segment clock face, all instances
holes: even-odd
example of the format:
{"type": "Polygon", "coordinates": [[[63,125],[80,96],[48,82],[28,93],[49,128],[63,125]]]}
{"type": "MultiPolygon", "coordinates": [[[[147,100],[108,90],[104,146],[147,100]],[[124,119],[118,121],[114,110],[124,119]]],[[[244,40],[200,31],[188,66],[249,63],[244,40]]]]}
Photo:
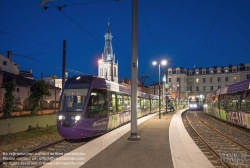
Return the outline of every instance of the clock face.
{"type": "Polygon", "coordinates": [[[166,90],[167,89],[169,88],[169,84],[166,83],[165,86],[166,90]]]}

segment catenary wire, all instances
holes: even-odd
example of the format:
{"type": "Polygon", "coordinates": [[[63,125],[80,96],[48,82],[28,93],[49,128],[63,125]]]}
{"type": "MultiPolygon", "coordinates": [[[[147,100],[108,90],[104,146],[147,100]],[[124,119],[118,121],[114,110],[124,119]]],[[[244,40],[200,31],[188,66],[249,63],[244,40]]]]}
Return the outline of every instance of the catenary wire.
{"type": "Polygon", "coordinates": [[[1,30],[0,29],[0,33],[6,34],[12,36],[22,39],[23,39],[37,43],[49,46],[57,48],[62,49],[62,47],[55,46],[45,43],[37,41],[23,37],[16,35],[6,32],[5,32],[1,30]]]}
{"type": "Polygon", "coordinates": [[[214,20],[212,25],[206,38],[201,50],[198,56],[197,57],[196,61],[194,65],[194,70],[196,65],[197,64],[198,60],[201,55],[202,52],[206,44],[212,30],[215,23],[220,12],[224,2],[224,0],[223,0],[220,7],[214,20]]]}

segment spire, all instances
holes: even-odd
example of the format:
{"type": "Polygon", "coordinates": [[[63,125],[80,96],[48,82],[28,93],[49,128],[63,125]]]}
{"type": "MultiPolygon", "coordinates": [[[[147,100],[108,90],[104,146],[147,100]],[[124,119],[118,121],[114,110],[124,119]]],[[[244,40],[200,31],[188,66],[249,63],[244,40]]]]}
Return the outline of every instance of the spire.
{"type": "Polygon", "coordinates": [[[113,35],[112,37],[110,30],[110,24],[109,19],[108,17],[108,22],[107,33],[106,31],[104,38],[105,36],[105,42],[104,51],[103,58],[105,62],[110,61],[114,61],[113,51],[112,46],[112,39],[113,35]]]}

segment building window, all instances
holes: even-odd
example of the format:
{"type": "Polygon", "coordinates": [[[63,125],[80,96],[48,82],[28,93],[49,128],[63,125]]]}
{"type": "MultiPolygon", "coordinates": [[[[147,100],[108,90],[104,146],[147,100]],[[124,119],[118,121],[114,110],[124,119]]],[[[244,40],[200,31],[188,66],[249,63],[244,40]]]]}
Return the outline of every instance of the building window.
{"type": "Polygon", "coordinates": [[[247,79],[250,79],[250,74],[247,74],[247,79]]]}
{"type": "Polygon", "coordinates": [[[237,79],[235,75],[233,78],[233,81],[237,81],[235,80],[237,79]]]}
{"type": "Polygon", "coordinates": [[[197,83],[199,83],[199,79],[197,77],[196,82],[197,83]]]}
{"type": "Polygon", "coordinates": [[[228,71],[226,68],[225,72],[227,73],[228,71]]]}
{"type": "Polygon", "coordinates": [[[189,86],[189,91],[192,92],[192,86],[189,86]]]}
{"type": "Polygon", "coordinates": [[[233,72],[236,72],[236,69],[233,69],[233,72]]]}
{"type": "Polygon", "coordinates": [[[199,74],[198,70],[196,73],[197,74],[199,74]]]}
{"type": "Polygon", "coordinates": [[[180,73],[179,69],[178,71],[177,69],[177,73],[180,73]]]}
{"type": "Polygon", "coordinates": [[[196,86],[196,91],[199,91],[199,86],[196,86]]]}
{"type": "MultiPolygon", "coordinates": [[[[171,82],[171,78],[169,78],[169,82],[171,82]]],[[[171,71],[170,70],[170,72],[171,72],[171,71]]]]}
{"type": "Polygon", "coordinates": [[[6,65],[7,67],[7,61],[3,61],[3,65],[6,65]]]}
{"type": "Polygon", "coordinates": [[[228,81],[228,77],[225,77],[225,81],[228,81]]]}
{"type": "Polygon", "coordinates": [[[221,77],[218,77],[218,82],[221,82],[221,77]]]}
{"type": "Polygon", "coordinates": [[[248,70],[250,69],[249,67],[248,67],[245,68],[248,70]]]}
{"type": "Polygon", "coordinates": [[[220,73],[222,71],[218,70],[217,73],[220,73]]]}
{"type": "Polygon", "coordinates": [[[203,86],[203,91],[206,91],[206,86],[203,86]]]}
{"type": "Polygon", "coordinates": [[[222,88],[221,87],[221,85],[218,85],[218,89],[222,88]]]}
{"type": "Polygon", "coordinates": [[[177,82],[180,82],[180,78],[177,78],[177,82]]]}
{"type": "Polygon", "coordinates": [[[189,83],[192,83],[192,79],[189,79],[189,83]]]}
{"type": "Polygon", "coordinates": [[[19,92],[20,90],[18,87],[16,91],[19,92]]]}
{"type": "Polygon", "coordinates": [[[168,74],[171,74],[171,71],[169,71],[168,74]]]}
{"type": "Polygon", "coordinates": [[[203,78],[203,83],[207,82],[206,81],[206,78],[203,78]]]}
{"type": "Polygon", "coordinates": [[[213,78],[210,78],[210,82],[213,82],[213,78]]]}
{"type": "Polygon", "coordinates": [[[211,69],[210,73],[212,74],[213,72],[211,69]]]}
{"type": "Polygon", "coordinates": [[[206,71],[202,71],[202,74],[206,74],[206,71]]]}
{"type": "Polygon", "coordinates": [[[213,90],[213,86],[210,86],[210,90],[212,91],[213,90]]]}

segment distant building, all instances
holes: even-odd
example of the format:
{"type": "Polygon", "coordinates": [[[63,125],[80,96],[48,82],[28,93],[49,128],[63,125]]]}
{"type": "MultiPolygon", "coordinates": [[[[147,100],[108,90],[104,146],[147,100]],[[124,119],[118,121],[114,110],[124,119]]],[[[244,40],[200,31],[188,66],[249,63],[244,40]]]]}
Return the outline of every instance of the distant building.
{"type": "Polygon", "coordinates": [[[8,72],[13,74],[20,75],[27,78],[32,79],[33,79],[32,69],[29,70],[31,71],[22,71],[18,69],[18,64],[12,61],[12,52],[10,51],[7,52],[7,57],[4,56],[0,54],[0,70],[8,72]]]}
{"type": "MultiPolygon", "coordinates": [[[[29,79],[24,77],[20,75],[18,75],[4,71],[1,71],[0,74],[0,84],[1,86],[6,82],[10,82],[14,80],[15,80],[16,84],[16,86],[15,90],[13,94],[15,98],[14,102],[19,102],[23,105],[28,102],[28,100],[27,102],[30,93],[30,89],[35,82],[35,80],[29,79]]],[[[45,96],[44,99],[48,103],[51,101],[55,101],[53,100],[59,101],[59,100],[61,89],[57,87],[51,86],[50,87],[49,91],[50,89],[51,96],[45,96]]],[[[0,87],[0,110],[2,110],[4,95],[6,92],[4,88],[3,87],[0,87]]]]}
{"type": "Polygon", "coordinates": [[[167,68],[167,80],[170,86],[169,91],[171,93],[171,97],[175,99],[179,99],[183,101],[187,99],[192,96],[198,97],[200,101],[203,101],[207,93],[212,92],[210,91],[216,90],[229,85],[235,83],[248,79],[250,79],[250,64],[241,64],[237,65],[221,66],[222,67],[216,66],[208,68],[203,68],[187,69],[182,67],[174,68],[167,68]]]}
{"type": "MultiPolygon", "coordinates": [[[[62,85],[62,78],[60,78],[56,75],[53,75],[45,77],[42,79],[47,82],[45,83],[51,84],[49,85],[54,86],[62,89],[63,88],[62,85]]],[[[65,78],[65,82],[68,78],[68,72],[66,72],[65,78]]]]}
{"type": "Polygon", "coordinates": [[[8,53],[7,57],[4,56],[0,54],[0,70],[12,73],[18,75],[19,73],[18,67],[19,65],[12,61],[12,53],[13,52],[9,51],[8,51],[7,55],[8,53]]]}
{"type": "Polygon", "coordinates": [[[118,60],[116,64],[115,61],[115,55],[113,52],[112,44],[112,40],[113,36],[111,35],[110,28],[110,23],[108,20],[108,26],[107,31],[104,37],[105,37],[105,41],[104,52],[102,55],[102,59],[98,61],[98,77],[104,78],[107,80],[113,81],[118,83],[118,60]]]}
{"type": "Polygon", "coordinates": [[[32,69],[29,70],[31,71],[19,71],[19,75],[29,79],[33,79],[32,69]]]}

